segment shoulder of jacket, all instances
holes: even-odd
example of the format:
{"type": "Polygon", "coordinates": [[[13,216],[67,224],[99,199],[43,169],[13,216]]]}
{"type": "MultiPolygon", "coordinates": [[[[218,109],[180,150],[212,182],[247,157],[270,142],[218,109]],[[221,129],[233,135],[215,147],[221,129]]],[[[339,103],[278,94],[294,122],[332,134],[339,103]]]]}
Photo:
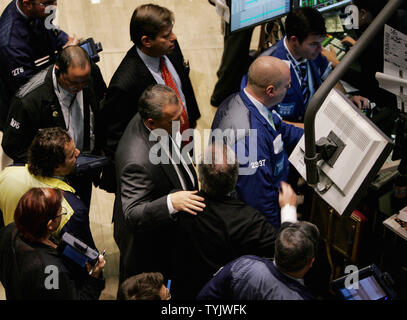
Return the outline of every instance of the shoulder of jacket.
{"type": "Polygon", "coordinates": [[[23,98],[28,94],[32,92],[44,84],[46,79],[47,73],[49,69],[48,68],[41,71],[35,75],[24,85],[17,91],[16,96],[18,98],[23,98]]]}
{"type": "Polygon", "coordinates": [[[14,22],[13,17],[10,11],[6,8],[0,18],[0,47],[5,47],[9,45],[10,38],[14,22]]]}

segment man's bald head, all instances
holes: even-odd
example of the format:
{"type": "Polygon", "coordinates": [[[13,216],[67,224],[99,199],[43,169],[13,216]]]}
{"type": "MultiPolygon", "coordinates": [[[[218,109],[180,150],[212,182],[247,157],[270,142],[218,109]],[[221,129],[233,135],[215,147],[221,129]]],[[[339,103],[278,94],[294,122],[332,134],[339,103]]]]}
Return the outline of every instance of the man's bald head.
{"type": "Polygon", "coordinates": [[[290,70],[287,64],[280,59],[269,56],[260,56],[250,66],[248,73],[248,82],[246,90],[266,106],[272,106],[281,102],[285,95],[287,88],[289,88],[291,80],[290,70]]]}
{"type": "Polygon", "coordinates": [[[90,65],[90,58],[86,51],[81,47],[76,45],[72,45],[67,47],[63,49],[58,58],[55,64],[59,70],[60,73],[67,73],[68,69],[71,67],[77,68],[84,69],[90,65]]]}
{"type": "Polygon", "coordinates": [[[252,63],[249,69],[248,74],[248,85],[257,87],[263,89],[271,84],[277,87],[280,86],[284,75],[289,71],[287,64],[283,61],[277,58],[269,56],[260,56],[252,63]]]}

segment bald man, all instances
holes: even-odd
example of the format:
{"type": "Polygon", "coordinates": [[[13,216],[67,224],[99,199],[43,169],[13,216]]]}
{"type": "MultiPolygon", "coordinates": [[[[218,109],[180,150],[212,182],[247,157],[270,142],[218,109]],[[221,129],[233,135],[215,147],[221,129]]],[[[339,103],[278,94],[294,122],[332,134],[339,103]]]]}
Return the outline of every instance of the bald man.
{"type": "MultiPolygon", "coordinates": [[[[38,130],[42,128],[53,127],[60,127],[68,131],[81,153],[99,153],[99,137],[98,124],[94,119],[98,119],[99,103],[103,97],[106,87],[99,69],[93,64],[85,51],[78,46],[70,46],[63,49],[55,64],[36,74],[28,83],[21,87],[12,101],[5,128],[2,144],[5,153],[16,163],[26,163],[28,149],[38,130]]],[[[89,206],[90,200],[91,184],[81,182],[76,188],[80,185],[87,191],[80,192],[82,200],[89,206]]]]}
{"type": "Polygon", "coordinates": [[[281,118],[275,111],[271,111],[273,107],[283,100],[287,90],[290,86],[291,79],[289,67],[285,62],[277,58],[269,56],[261,56],[255,60],[249,68],[247,85],[241,91],[230,96],[221,104],[217,111],[213,122],[211,140],[223,139],[235,150],[239,163],[239,176],[236,188],[237,194],[239,198],[265,215],[266,219],[276,228],[280,227],[282,215],[296,215],[295,205],[288,203],[282,205],[281,215],[280,216],[279,195],[279,189],[282,181],[288,181],[289,167],[288,157],[291,152],[303,134],[303,129],[284,123],[281,118]]]}

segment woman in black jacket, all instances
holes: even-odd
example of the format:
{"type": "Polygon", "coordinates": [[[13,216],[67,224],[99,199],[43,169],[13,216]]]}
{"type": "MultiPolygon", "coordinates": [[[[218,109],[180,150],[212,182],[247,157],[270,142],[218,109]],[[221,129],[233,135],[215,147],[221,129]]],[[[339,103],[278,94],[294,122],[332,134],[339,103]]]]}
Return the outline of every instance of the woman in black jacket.
{"type": "Polygon", "coordinates": [[[101,277],[105,262],[104,258],[100,254],[97,262],[90,276],[91,265],[87,264],[87,270],[76,265],[60,255],[51,235],[58,228],[64,211],[61,205],[62,199],[62,193],[59,189],[45,188],[32,188],[23,195],[17,206],[14,217],[15,222],[0,230],[0,279],[6,291],[6,299],[11,300],[21,299],[38,300],[60,299],[69,300],[97,300],[106,283],[101,277]]]}

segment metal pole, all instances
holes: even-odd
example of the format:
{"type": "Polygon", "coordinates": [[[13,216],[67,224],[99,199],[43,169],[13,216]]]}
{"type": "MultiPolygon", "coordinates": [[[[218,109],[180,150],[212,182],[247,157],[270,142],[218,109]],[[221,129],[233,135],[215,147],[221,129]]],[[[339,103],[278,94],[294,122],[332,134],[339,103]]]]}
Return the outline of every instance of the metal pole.
{"type": "Polygon", "coordinates": [[[322,84],[311,99],[305,114],[304,123],[305,145],[305,153],[304,160],[306,165],[307,181],[309,185],[314,185],[318,182],[318,178],[315,140],[315,117],[320,107],[331,90],[346,72],[352,63],[357,59],[367,46],[377,34],[388,20],[403,2],[405,0],[389,0],[388,4],[383,9],[373,21],[367,29],[357,41],[355,45],[350,49],[343,59],[322,84]]]}

